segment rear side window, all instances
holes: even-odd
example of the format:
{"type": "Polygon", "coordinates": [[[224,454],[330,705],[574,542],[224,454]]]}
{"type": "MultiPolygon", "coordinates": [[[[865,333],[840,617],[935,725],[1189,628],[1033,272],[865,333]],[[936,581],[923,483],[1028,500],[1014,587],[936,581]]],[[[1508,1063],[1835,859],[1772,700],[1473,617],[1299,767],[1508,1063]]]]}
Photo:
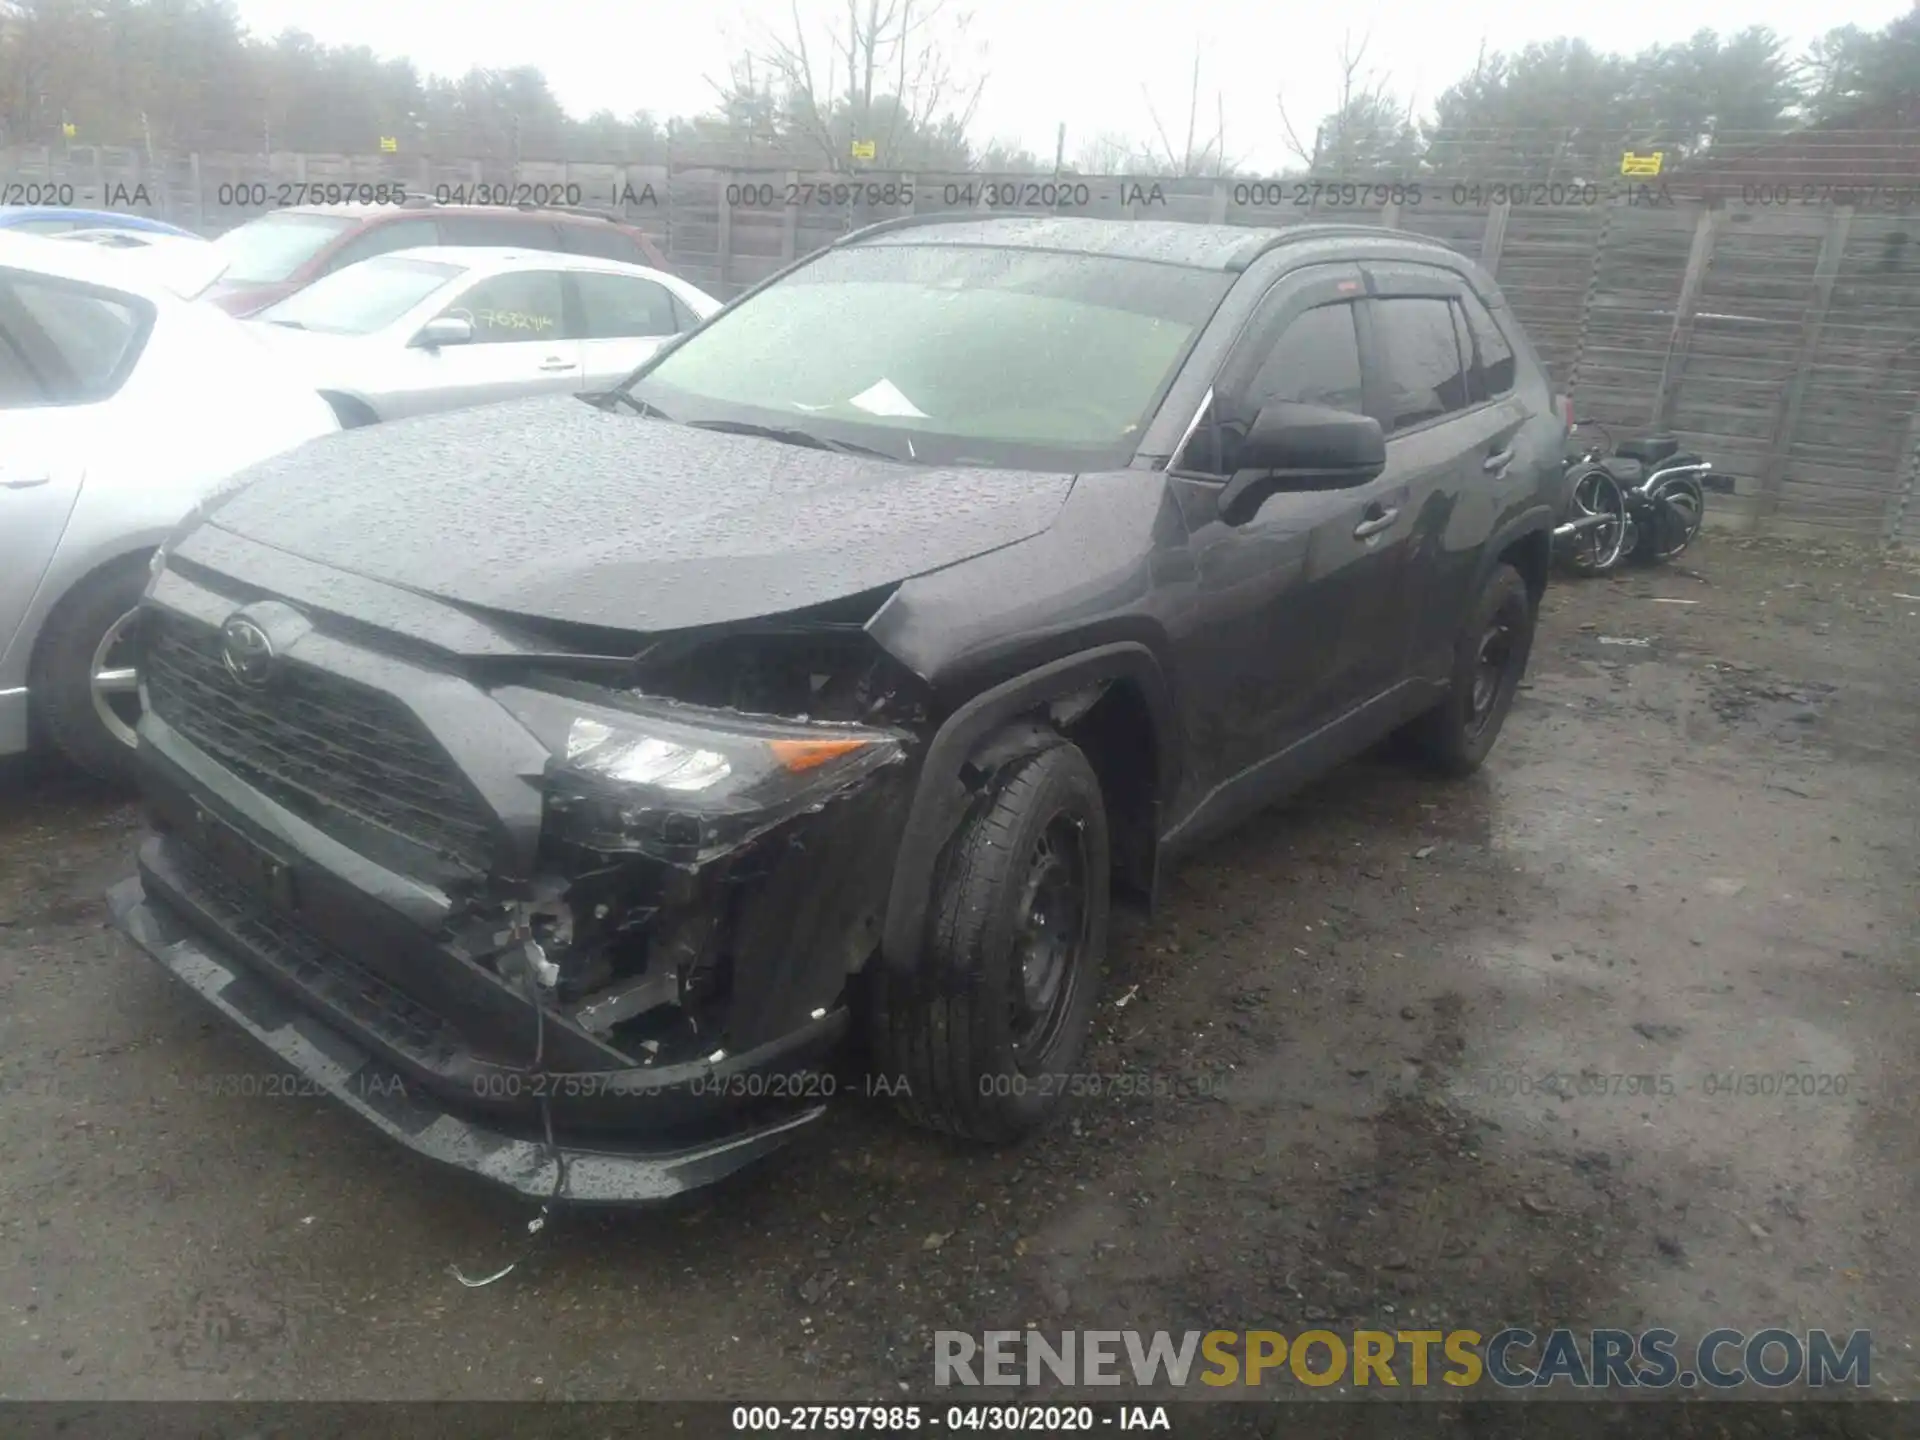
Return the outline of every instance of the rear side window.
{"type": "Polygon", "coordinates": [[[1400,297],[1375,300],[1376,330],[1384,354],[1382,359],[1392,412],[1391,430],[1402,430],[1465,408],[1468,403],[1467,376],[1450,303],[1442,298],[1400,297]]]}
{"type": "Polygon", "coordinates": [[[132,297],[24,272],[0,271],[0,409],[89,403],[107,398],[119,389],[137,361],[152,322],[151,307],[132,297]]]}
{"type": "Polygon", "coordinates": [[[629,235],[607,223],[591,224],[561,224],[559,231],[563,248],[569,253],[647,266],[648,259],[629,235]]]}
{"type": "Polygon", "coordinates": [[[553,251],[560,249],[555,226],[551,222],[502,214],[440,214],[438,224],[443,242],[450,245],[504,247],[553,251]]]}
{"type": "Polygon", "coordinates": [[[587,339],[609,339],[674,335],[678,328],[672,295],[658,283],[638,277],[594,272],[577,272],[574,276],[582,312],[583,337],[587,339]]]}
{"type": "Polygon", "coordinates": [[[1461,303],[1456,299],[1450,304],[1457,346],[1465,364],[1467,383],[1466,402],[1470,405],[1481,403],[1489,398],[1484,386],[1484,375],[1473,359],[1475,352],[1474,342],[1469,329],[1465,311],[1461,303]]]}
{"type": "Polygon", "coordinates": [[[1514,386],[1516,379],[1515,353],[1487,307],[1470,291],[1461,298],[1473,342],[1480,387],[1486,396],[1496,398],[1509,392],[1514,386]]]}

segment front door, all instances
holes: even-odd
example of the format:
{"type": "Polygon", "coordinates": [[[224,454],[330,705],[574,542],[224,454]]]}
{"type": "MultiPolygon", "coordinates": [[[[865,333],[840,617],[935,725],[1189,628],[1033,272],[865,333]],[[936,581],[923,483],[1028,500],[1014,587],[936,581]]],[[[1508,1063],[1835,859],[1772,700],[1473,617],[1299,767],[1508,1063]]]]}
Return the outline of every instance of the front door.
{"type": "Polygon", "coordinates": [[[479,280],[449,302],[441,317],[465,319],[472,327],[471,341],[432,348],[409,347],[403,379],[384,408],[391,418],[490,403],[548,392],[579,392],[583,387],[582,341],[568,336],[564,279],[560,271],[530,270],[498,274],[479,280]]]}
{"type": "Polygon", "coordinates": [[[1405,491],[1388,477],[1347,489],[1275,493],[1244,524],[1228,525],[1218,517],[1217,496],[1235,470],[1235,448],[1264,404],[1291,400],[1364,413],[1366,403],[1360,332],[1363,280],[1354,266],[1315,266],[1277,281],[1217,378],[1211,407],[1172,469],[1199,578],[1204,617],[1187,677],[1198,779],[1204,791],[1234,779],[1307,738],[1367,698],[1361,680],[1387,668],[1366,661],[1395,638],[1371,593],[1393,586],[1404,553],[1405,491]]]}

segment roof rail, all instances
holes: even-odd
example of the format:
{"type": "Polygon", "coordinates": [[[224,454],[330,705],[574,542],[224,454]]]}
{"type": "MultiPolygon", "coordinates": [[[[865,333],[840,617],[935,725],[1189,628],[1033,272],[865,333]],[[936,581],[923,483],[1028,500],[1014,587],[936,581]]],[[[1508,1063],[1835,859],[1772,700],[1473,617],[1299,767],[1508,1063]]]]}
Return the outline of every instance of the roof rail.
{"type": "Polygon", "coordinates": [[[1444,240],[1414,232],[1349,221],[1317,221],[1303,220],[1280,225],[1260,243],[1235,256],[1229,265],[1230,270],[1243,271],[1262,255],[1278,247],[1304,239],[1315,238],[1359,238],[1388,240],[1440,249],[1457,256],[1464,254],[1444,240]]]}
{"type": "Polygon", "coordinates": [[[955,223],[1018,216],[1025,212],[988,212],[984,215],[975,209],[903,215],[881,220],[847,233],[833,242],[834,246],[843,245],[861,238],[919,226],[941,223],[955,223]]]}

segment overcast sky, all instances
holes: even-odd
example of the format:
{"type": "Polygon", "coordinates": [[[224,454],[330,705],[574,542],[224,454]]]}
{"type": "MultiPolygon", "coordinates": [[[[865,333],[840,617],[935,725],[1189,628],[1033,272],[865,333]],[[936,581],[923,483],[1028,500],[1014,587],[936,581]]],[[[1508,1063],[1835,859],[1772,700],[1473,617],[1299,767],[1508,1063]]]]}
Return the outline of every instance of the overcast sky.
{"type": "MultiPolygon", "coordinates": [[[[1334,102],[1342,34],[1368,39],[1366,62],[1422,108],[1470,66],[1483,39],[1496,50],[1572,33],[1603,49],[1631,50],[1685,38],[1703,27],[1727,32],[1767,24],[1796,45],[1845,22],[1876,29],[1909,8],[1910,0],[1669,0],[1609,5],[1497,0],[1371,0],[1295,5],[1266,0],[1136,0],[1120,5],[1063,0],[973,0],[966,69],[984,85],[973,129],[976,140],[1007,139],[1049,157],[1058,123],[1066,123],[1068,159],[1098,131],[1120,131],[1145,139],[1154,131],[1147,98],[1179,146],[1184,129],[1194,48],[1201,47],[1202,136],[1211,134],[1215,95],[1220,97],[1228,156],[1255,168],[1277,168],[1288,160],[1275,99],[1280,92],[1302,138],[1334,102]]],[[[383,56],[409,58],[426,74],[458,75],[473,67],[539,66],[568,110],[692,114],[708,108],[729,61],[773,26],[789,25],[787,0],[462,0],[237,0],[244,23],[263,38],[296,27],[329,44],[364,44],[383,56]]],[[[842,12],[832,0],[796,0],[804,13],[823,17],[842,12]]]]}

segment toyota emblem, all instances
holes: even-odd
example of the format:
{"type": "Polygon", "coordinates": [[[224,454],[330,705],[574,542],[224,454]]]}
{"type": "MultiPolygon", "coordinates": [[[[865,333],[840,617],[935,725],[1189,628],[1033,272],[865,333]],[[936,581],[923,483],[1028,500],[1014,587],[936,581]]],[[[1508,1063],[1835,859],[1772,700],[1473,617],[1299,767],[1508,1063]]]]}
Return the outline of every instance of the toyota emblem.
{"type": "Polygon", "coordinates": [[[227,621],[221,630],[221,654],[226,669],[234,679],[246,685],[256,687],[265,684],[273,668],[274,652],[270,638],[260,626],[243,615],[236,614],[227,621]]]}

